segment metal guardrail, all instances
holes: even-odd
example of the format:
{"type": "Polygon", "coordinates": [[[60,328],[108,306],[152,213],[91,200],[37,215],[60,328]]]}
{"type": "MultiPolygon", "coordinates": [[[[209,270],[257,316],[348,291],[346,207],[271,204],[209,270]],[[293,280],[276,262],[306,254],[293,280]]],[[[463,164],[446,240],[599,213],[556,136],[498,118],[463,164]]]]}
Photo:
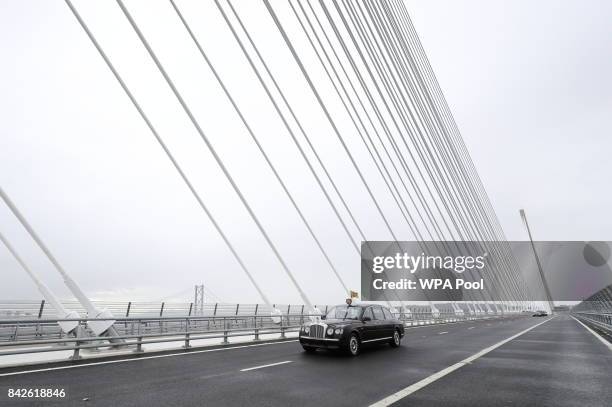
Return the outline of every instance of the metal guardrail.
{"type": "MultiPolygon", "coordinates": [[[[92,301],[98,309],[108,309],[116,317],[127,317],[202,316],[248,315],[255,314],[268,314],[275,308],[286,314],[303,313],[305,305],[285,304],[275,304],[271,306],[264,304],[207,303],[199,307],[189,302],[167,302],[161,301],[157,302],[125,301],[92,301]]],[[[26,300],[16,300],[12,301],[0,301],[0,319],[23,318],[54,318],[56,314],[54,309],[43,300],[36,301],[26,300]]],[[[494,304],[476,303],[455,303],[466,313],[479,308],[495,308],[494,304]]],[[[72,300],[62,301],[62,305],[68,310],[75,311],[85,318],[86,312],[79,302],[72,300]]],[[[431,310],[428,305],[411,305],[406,307],[413,313],[425,313],[431,310]]],[[[435,304],[443,312],[452,312],[454,307],[449,303],[435,304]]],[[[316,305],[324,314],[331,305],[316,305]]]]}
{"type": "MultiPolygon", "coordinates": [[[[207,303],[200,309],[195,309],[191,303],[181,303],[95,302],[100,309],[108,308],[116,317],[114,328],[123,335],[136,332],[157,333],[177,332],[181,330],[183,318],[191,318],[208,329],[216,329],[224,318],[233,321],[233,327],[237,328],[250,327],[251,315],[257,316],[268,323],[272,323],[270,316],[274,308],[296,321],[302,321],[305,315],[305,305],[291,305],[239,304],[207,303]]],[[[0,319],[8,322],[0,325],[0,342],[36,339],[60,339],[65,335],[54,321],[54,311],[43,302],[28,301],[0,302],[0,319]],[[28,321],[20,325],[19,320],[28,321]]],[[[457,309],[450,304],[436,304],[439,312],[433,313],[430,306],[422,305],[413,305],[402,307],[396,315],[409,324],[421,324],[434,323],[454,318],[460,318],[464,315],[487,315],[472,304],[456,304],[457,309]]],[[[84,319],[86,315],[77,303],[68,301],[63,304],[68,309],[77,310],[84,319]]],[[[329,305],[317,305],[318,309],[327,314],[329,305]]],[[[493,315],[500,313],[498,309],[493,315]]]]}
{"type": "MultiPolygon", "coordinates": [[[[261,339],[261,335],[279,334],[279,339],[285,338],[287,333],[299,331],[299,326],[311,318],[320,315],[302,313],[286,314],[275,316],[281,320],[276,324],[270,315],[197,316],[175,317],[141,317],[113,318],[115,327],[119,335],[111,337],[105,336],[96,336],[87,329],[87,321],[95,320],[82,318],[69,320],[77,321],[79,325],[70,336],[64,334],[33,337],[29,334],[20,334],[20,332],[41,332],[53,326],[57,327],[58,319],[18,319],[0,320],[0,329],[14,330],[14,339],[0,342],[0,357],[15,355],[62,351],[72,351],[71,360],[81,359],[80,351],[89,349],[131,348],[134,353],[143,352],[143,345],[176,342],[182,343],[183,348],[190,348],[192,341],[210,339],[220,339],[219,344],[229,344],[229,338],[251,336],[255,342],[261,339]]],[[[404,311],[396,313],[396,317],[409,326],[459,322],[469,320],[497,318],[507,316],[514,316],[519,313],[473,313],[441,312],[433,316],[429,313],[408,313],[404,311]]],[[[94,319],[102,321],[110,319],[94,319]]]]}
{"type": "MultiPolygon", "coordinates": [[[[264,304],[206,303],[199,306],[191,302],[143,301],[92,301],[98,309],[108,309],[115,317],[134,317],[195,316],[216,316],[235,315],[268,314],[275,308],[287,314],[303,312],[304,305],[286,304],[275,304],[271,306],[264,304]]],[[[36,301],[26,300],[15,300],[13,301],[0,301],[0,319],[5,319],[29,317],[34,318],[55,318],[56,311],[43,300],[36,301]]],[[[85,318],[87,312],[78,301],[72,300],[62,301],[63,306],[68,310],[75,311],[85,318]]],[[[323,312],[328,305],[317,305],[323,312]]]]}
{"type": "Polygon", "coordinates": [[[590,325],[612,337],[612,312],[607,313],[591,312],[573,312],[572,315],[588,325],[590,325]]]}
{"type": "MultiPolygon", "coordinates": [[[[269,318],[272,311],[276,309],[287,315],[303,315],[305,309],[304,305],[281,304],[275,304],[271,306],[264,304],[244,304],[206,303],[200,308],[194,307],[193,303],[139,302],[127,301],[123,302],[93,301],[98,308],[110,310],[115,317],[114,320],[121,320],[124,324],[115,324],[115,328],[120,332],[125,333],[129,329],[133,330],[134,321],[143,321],[144,327],[137,327],[151,333],[157,332],[161,333],[180,329],[180,324],[170,322],[172,317],[209,317],[206,321],[207,327],[215,328],[221,317],[231,317],[238,325],[242,322],[244,326],[245,316],[255,315],[269,318]],[[165,323],[155,323],[162,319],[165,323]]],[[[56,317],[55,312],[51,307],[45,306],[45,302],[25,301],[2,301],[0,305],[0,320],[7,320],[15,322],[19,320],[36,320],[37,324],[0,324],[0,342],[24,339],[45,338],[60,338],[64,335],[57,324],[48,322],[56,317]]],[[[84,319],[87,315],[85,311],[77,301],[64,301],[63,304],[66,309],[77,311],[84,319]]],[[[326,304],[317,307],[324,312],[329,308],[326,304]]]]}
{"type": "MultiPolygon", "coordinates": [[[[134,323],[140,328],[144,322],[169,323],[181,323],[183,329],[170,332],[144,333],[139,329],[135,332],[129,333],[121,333],[115,337],[87,335],[86,323],[93,320],[104,321],[110,319],[74,319],[70,321],[78,321],[79,325],[75,331],[77,335],[53,339],[23,340],[0,343],[0,356],[72,350],[71,360],[78,360],[82,349],[134,348],[133,352],[139,353],[143,351],[142,345],[147,344],[170,342],[184,342],[183,348],[191,348],[191,341],[206,339],[223,339],[221,344],[228,344],[231,337],[248,336],[254,336],[255,341],[260,340],[260,335],[269,334],[280,334],[280,339],[284,338],[287,332],[298,331],[300,324],[296,324],[292,316],[280,316],[280,323],[273,326],[267,325],[263,316],[248,316],[252,321],[251,326],[240,328],[233,327],[233,317],[216,317],[219,321],[215,321],[222,328],[218,329],[202,328],[203,323],[209,322],[210,318],[193,317],[181,318],[132,318],[114,319],[115,324],[134,323]],[[116,342],[109,342],[111,339],[116,342]]],[[[37,322],[29,320],[19,321],[0,321],[0,325],[7,323],[16,323],[23,326],[37,322]]],[[[57,323],[58,320],[44,320],[43,323],[57,323]]]]}
{"type": "Polygon", "coordinates": [[[598,330],[612,338],[612,285],[604,288],[572,308],[571,314],[583,322],[598,330]]]}

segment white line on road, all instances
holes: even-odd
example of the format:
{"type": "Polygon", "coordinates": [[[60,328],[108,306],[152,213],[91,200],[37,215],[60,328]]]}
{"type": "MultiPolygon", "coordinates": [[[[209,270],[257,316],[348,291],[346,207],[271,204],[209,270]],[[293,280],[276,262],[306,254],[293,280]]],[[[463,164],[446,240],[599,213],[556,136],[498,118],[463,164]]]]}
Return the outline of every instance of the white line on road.
{"type": "Polygon", "coordinates": [[[235,349],[240,349],[254,347],[275,345],[296,342],[298,340],[288,340],[290,341],[273,342],[247,345],[233,346],[221,348],[198,350],[191,351],[184,353],[176,353],[160,355],[144,356],[132,358],[86,363],[76,365],[72,365],[55,367],[29,370],[6,373],[0,373],[0,377],[17,375],[40,372],[78,368],[90,366],[109,364],[128,362],[134,362],[143,360],[191,355],[195,354],[230,350],[235,349]]]}
{"type": "Polygon", "coordinates": [[[428,377],[405,388],[377,402],[370,405],[370,407],[384,407],[388,406],[436,381],[454,371],[468,364],[501,346],[520,336],[545,323],[556,317],[553,317],[518,333],[496,344],[484,349],[477,353],[455,364],[437,372],[428,377]]]}
{"type": "Polygon", "coordinates": [[[290,363],[292,363],[292,361],[283,361],[281,362],[280,362],[269,364],[258,366],[242,369],[239,371],[244,372],[259,369],[269,367],[285,364],[290,363]]]}
{"type": "Polygon", "coordinates": [[[473,325],[472,327],[468,327],[468,330],[474,329],[475,328],[473,325]]]}
{"type": "Polygon", "coordinates": [[[484,320],[465,320],[467,321],[448,322],[440,323],[436,323],[424,325],[417,325],[415,326],[405,325],[405,330],[410,330],[422,328],[435,328],[440,326],[444,326],[453,324],[458,325],[456,324],[477,323],[484,323],[484,320]]]}
{"type": "Polygon", "coordinates": [[[449,333],[446,331],[442,331],[444,332],[439,332],[438,335],[441,335],[449,333]]]}
{"type": "Polygon", "coordinates": [[[578,319],[573,316],[571,317],[575,320],[590,332],[605,345],[609,348],[608,349],[612,351],[612,344],[606,340],[600,335],[582,322],[578,319]]]}

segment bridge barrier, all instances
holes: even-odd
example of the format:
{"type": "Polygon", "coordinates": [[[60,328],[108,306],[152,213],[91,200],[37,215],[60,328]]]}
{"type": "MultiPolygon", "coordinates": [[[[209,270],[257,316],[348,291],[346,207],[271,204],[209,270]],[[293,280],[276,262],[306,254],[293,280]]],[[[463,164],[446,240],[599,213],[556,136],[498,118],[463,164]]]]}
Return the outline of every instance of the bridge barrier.
{"type": "Polygon", "coordinates": [[[580,320],[610,336],[612,339],[612,312],[608,313],[588,312],[575,312],[571,314],[580,320]]]}
{"type": "Polygon", "coordinates": [[[612,340],[612,284],[594,294],[571,309],[571,314],[578,319],[592,328],[607,336],[609,340],[612,340]]]}
{"type": "MultiPolygon", "coordinates": [[[[0,332],[12,332],[0,342],[0,359],[14,355],[32,354],[62,351],[72,351],[71,360],[78,360],[82,350],[128,349],[134,352],[143,352],[143,345],[151,344],[178,343],[176,347],[190,348],[195,340],[218,340],[215,344],[228,344],[230,338],[242,337],[254,341],[261,340],[261,335],[267,335],[269,339],[284,339],[288,333],[298,333],[300,325],[318,315],[305,313],[303,307],[299,306],[293,314],[281,314],[280,323],[276,324],[269,315],[261,314],[242,315],[236,312],[232,315],[139,317],[112,318],[117,335],[112,337],[114,342],[109,342],[110,336],[97,336],[87,328],[87,322],[94,320],[107,321],[111,318],[89,319],[85,318],[69,319],[78,323],[78,327],[68,335],[62,333],[57,327],[58,319],[52,318],[44,318],[4,319],[0,320],[0,332]],[[115,341],[121,340],[122,344],[115,341]]],[[[460,312],[443,307],[435,316],[423,306],[416,306],[411,309],[406,307],[394,314],[407,326],[460,322],[468,320],[496,318],[516,315],[518,312],[494,313],[460,312]]]]}
{"type": "MultiPolygon", "coordinates": [[[[127,323],[131,325],[135,323],[138,328],[132,332],[124,331],[111,338],[115,340],[122,340],[121,344],[109,342],[110,336],[96,336],[86,329],[87,321],[108,321],[108,318],[90,319],[71,319],[71,321],[77,321],[79,325],[73,334],[58,338],[44,339],[28,339],[0,342],[0,357],[12,355],[51,352],[73,350],[72,360],[80,359],[80,351],[86,349],[133,348],[133,352],[143,352],[142,345],[147,344],[170,342],[182,342],[184,348],[190,348],[192,341],[204,339],[222,339],[222,344],[227,344],[230,337],[252,336],[258,341],[260,335],[269,334],[280,334],[280,338],[285,337],[286,332],[297,332],[301,325],[294,323],[293,319],[286,315],[281,316],[281,323],[270,326],[266,324],[264,316],[247,316],[253,322],[247,327],[234,327],[233,317],[215,317],[215,329],[204,328],[202,323],[209,322],[210,317],[191,317],[179,318],[175,317],[153,318],[126,318],[114,319],[115,325],[127,323]],[[150,333],[141,328],[152,322],[161,324],[168,323],[180,324],[182,329],[169,332],[160,332],[150,333]]],[[[34,322],[30,320],[9,321],[1,320],[0,325],[10,323],[22,326],[39,322],[34,322]]],[[[45,324],[58,322],[57,318],[39,321],[45,324]]]]}
{"type": "MultiPolygon", "coordinates": [[[[307,316],[305,305],[277,304],[271,306],[264,304],[246,304],[206,303],[197,310],[192,303],[141,302],[122,302],[95,301],[95,305],[101,309],[109,309],[113,314],[114,326],[117,332],[124,335],[136,333],[157,334],[180,331],[184,329],[184,318],[187,317],[194,328],[214,330],[229,324],[231,328],[254,328],[252,316],[259,317],[255,320],[262,326],[275,326],[270,316],[272,311],[276,307],[291,323],[302,324],[307,316]]],[[[0,303],[0,342],[39,339],[62,339],[65,335],[57,324],[55,312],[42,301],[6,301],[0,303]]],[[[504,313],[516,312],[516,310],[502,311],[489,304],[459,304],[442,303],[436,304],[437,312],[432,312],[430,305],[409,305],[392,309],[397,317],[409,326],[459,321],[468,318],[477,318],[504,313]],[[486,308],[495,309],[495,313],[485,312],[486,308]]],[[[68,309],[77,311],[83,319],[87,317],[85,310],[77,302],[65,301],[64,306],[68,309]]],[[[316,305],[324,314],[328,311],[330,305],[316,305]]]]}

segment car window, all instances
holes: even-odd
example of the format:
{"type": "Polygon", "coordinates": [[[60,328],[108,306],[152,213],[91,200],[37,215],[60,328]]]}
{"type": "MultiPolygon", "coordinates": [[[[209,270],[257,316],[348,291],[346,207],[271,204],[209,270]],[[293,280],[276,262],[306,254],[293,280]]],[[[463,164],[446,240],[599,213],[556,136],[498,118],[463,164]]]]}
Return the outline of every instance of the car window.
{"type": "Polygon", "coordinates": [[[327,319],[343,319],[341,320],[351,319],[355,320],[359,319],[359,316],[361,309],[358,307],[336,306],[330,310],[326,316],[327,319]]]}
{"type": "Polygon", "coordinates": [[[365,317],[369,317],[372,321],[374,318],[372,311],[372,308],[370,307],[368,307],[364,313],[363,315],[364,319],[365,317]]]}
{"type": "Polygon", "coordinates": [[[390,311],[389,309],[383,307],[382,309],[386,319],[390,319],[388,320],[394,319],[394,317],[390,311]]]}
{"type": "Polygon", "coordinates": [[[381,308],[379,307],[373,307],[373,312],[376,320],[384,320],[385,318],[385,317],[381,308]]]}

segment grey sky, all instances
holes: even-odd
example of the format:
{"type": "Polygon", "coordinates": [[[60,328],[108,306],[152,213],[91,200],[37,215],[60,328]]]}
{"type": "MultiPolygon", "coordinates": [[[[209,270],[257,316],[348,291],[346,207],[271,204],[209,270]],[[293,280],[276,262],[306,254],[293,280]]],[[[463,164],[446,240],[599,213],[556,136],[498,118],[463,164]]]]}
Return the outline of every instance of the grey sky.
{"type": "Polygon", "coordinates": [[[518,208],[525,207],[536,238],[543,240],[611,240],[612,220],[608,214],[612,196],[606,186],[610,168],[609,157],[612,126],[612,39],[612,3],[604,1],[408,1],[408,8],[453,113],[509,239],[524,239],[525,235],[518,213],[518,208]]]}
{"type": "MultiPolygon", "coordinates": [[[[0,48],[4,52],[0,73],[0,182],[70,273],[92,297],[157,300],[185,290],[178,298],[190,298],[192,284],[203,282],[224,301],[260,301],[235,262],[62,1],[0,2],[0,48]]],[[[536,237],[542,240],[610,240],[610,195],[607,185],[612,73],[612,6],[606,2],[407,1],[407,7],[509,240],[525,238],[517,209],[526,208],[536,237]]],[[[209,72],[167,2],[128,0],[127,4],[200,120],[205,130],[314,303],[334,301],[343,293],[209,72]]],[[[133,33],[114,2],[74,2],[213,211],[273,302],[298,302],[297,294],[280,268],[133,33]]],[[[350,286],[358,289],[359,261],[261,90],[213,3],[178,1],[265,147],[350,286]]],[[[293,63],[260,2],[236,2],[255,39],[296,108],[371,240],[390,238],[356,180],[337,142],[331,142],[329,128],[293,63]]],[[[61,296],[69,296],[58,277],[3,205],[0,209],[0,228],[37,273],[61,296]]],[[[0,250],[0,299],[40,297],[34,287],[5,250],[0,250]]],[[[379,182],[373,185],[401,238],[412,238],[379,182]]],[[[283,22],[293,21],[283,2],[274,3],[283,22]]],[[[366,160],[355,140],[349,140],[358,159],[366,160]]],[[[372,165],[364,166],[369,181],[375,179],[372,165]]]]}

